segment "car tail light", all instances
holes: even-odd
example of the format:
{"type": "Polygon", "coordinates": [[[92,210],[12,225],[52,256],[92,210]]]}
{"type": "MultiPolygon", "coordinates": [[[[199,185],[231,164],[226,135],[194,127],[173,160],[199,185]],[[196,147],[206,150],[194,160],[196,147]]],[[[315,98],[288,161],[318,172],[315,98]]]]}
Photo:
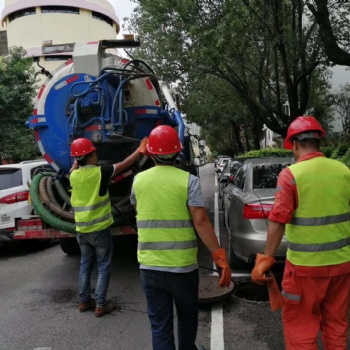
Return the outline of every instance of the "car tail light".
{"type": "Polygon", "coordinates": [[[243,217],[246,219],[261,219],[268,218],[273,206],[272,204],[246,204],[245,206],[244,204],[243,217]]]}
{"type": "Polygon", "coordinates": [[[29,191],[24,191],[16,193],[0,198],[0,203],[9,204],[20,202],[28,200],[29,196],[29,191]]]}
{"type": "Polygon", "coordinates": [[[229,178],[229,182],[232,183],[234,179],[234,175],[230,175],[229,178]]]}

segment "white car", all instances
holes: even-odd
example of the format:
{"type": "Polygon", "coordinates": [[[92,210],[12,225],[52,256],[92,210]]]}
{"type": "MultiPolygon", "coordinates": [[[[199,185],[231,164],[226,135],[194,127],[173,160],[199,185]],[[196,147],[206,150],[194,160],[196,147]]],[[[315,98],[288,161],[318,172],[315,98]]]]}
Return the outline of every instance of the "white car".
{"type": "Polygon", "coordinates": [[[40,169],[47,170],[53,170],[46,160],[32,160],[30,161],[24,161],[20,163],[3,165],[0,165],[0,242],[11,241],[13,238],[13,234],[15,226],[15,218],[22,218],[31,215],[33,210],[32,205],[28,202],[29,194],[29,189],[28,184],[30,184],[33,178],[40,169]]]}

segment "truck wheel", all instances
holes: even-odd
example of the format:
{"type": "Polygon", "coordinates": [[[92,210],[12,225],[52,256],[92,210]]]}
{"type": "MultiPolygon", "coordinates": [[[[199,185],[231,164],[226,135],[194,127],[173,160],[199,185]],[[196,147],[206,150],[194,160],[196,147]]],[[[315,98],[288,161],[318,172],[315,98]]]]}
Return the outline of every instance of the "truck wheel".
{"type": "Polygon", "coordinates": [[[62,250],[62,251],[68,255],[75,255],[80,253],[80,250],[79,245],[76,239],[77,238],[59,238],[59,243],[62,250]]]}

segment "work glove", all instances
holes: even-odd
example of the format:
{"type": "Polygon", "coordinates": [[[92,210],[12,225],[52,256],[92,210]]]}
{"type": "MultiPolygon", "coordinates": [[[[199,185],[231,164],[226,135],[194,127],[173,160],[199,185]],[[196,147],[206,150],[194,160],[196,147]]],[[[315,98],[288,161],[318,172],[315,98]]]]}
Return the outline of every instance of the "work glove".
{"type": "Polygon", "coordinates": [[[268,277],[272,277],[267,281],[267,285],[269,297],[270,305],[272,311],[276,311],[283,308],[285,301],[280,291],[276,281],[275,278],[272,273],[268,273],[268,277]]]}
{"type": "Polygon", "coordinates": [[[219,283],[219,287],[225,287],[223,286],[229,287],[231,282],[231,271],[227,260],[226,253],[224,248],[219,248],[213,252],[212,253],[212,257],[215,264],[217,268],[220,278],[219,283]]]}
{"type": "Polygon", "coordinates": [[[144,155],[147,155],[148,153],[147,149],[148,139],[146,136],[144,139],[142,139],[138,148],[138,151],[144,155]]]}
{"type": "Polygon", "coordinates": [[[265,284],[272,279],[272,277],[269,272],[270,268],[274,265],[275,261],[273,257],[265,255],[258,253],[256,257],[255,265],[253,270],[252,271],[251,275],[252,281],[256,283],[261,285],[265,284]]]}

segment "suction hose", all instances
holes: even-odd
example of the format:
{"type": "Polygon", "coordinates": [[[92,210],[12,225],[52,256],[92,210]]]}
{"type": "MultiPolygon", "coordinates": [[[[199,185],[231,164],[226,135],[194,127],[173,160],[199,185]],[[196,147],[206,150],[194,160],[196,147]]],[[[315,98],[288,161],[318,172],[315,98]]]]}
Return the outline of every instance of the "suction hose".
{"type": "MultiPolygon", "coordinates": [[[[36,175],[33,179],[30,188],[30,194],[32,201],[33,208],[43,221],[44,221],[54,228],[63,231],[70,233],[76,233],[75,224],[71,222],[67,222],[60,219],[56,217],[47,209],[45,207],[42,203],[39,197],[39,189],[41,180],[46,176],[51,176],[55,174],[53,173],[44,172],[36,175]]],[[[43,197],[44,202],[45,202],[43,194],[41,193],[43,197]]]]}
{"type": "Polygon", "coordinates": [[[50,197],[46,191],[47,181],[49,180],[49,176],[45,176],[43,177],[42,177],[39,183],[39,191],[42,198],[42,199],[48,208],[49,207],[51,211],[52,211],[63,218],[68,220],[72,222],[74,222],[74,214],[70,212],[63,210],[60,206],[56,204],[58,202],[54,199],[53,201],[54,196],[52,191],[52,197],[50,197]]]}

